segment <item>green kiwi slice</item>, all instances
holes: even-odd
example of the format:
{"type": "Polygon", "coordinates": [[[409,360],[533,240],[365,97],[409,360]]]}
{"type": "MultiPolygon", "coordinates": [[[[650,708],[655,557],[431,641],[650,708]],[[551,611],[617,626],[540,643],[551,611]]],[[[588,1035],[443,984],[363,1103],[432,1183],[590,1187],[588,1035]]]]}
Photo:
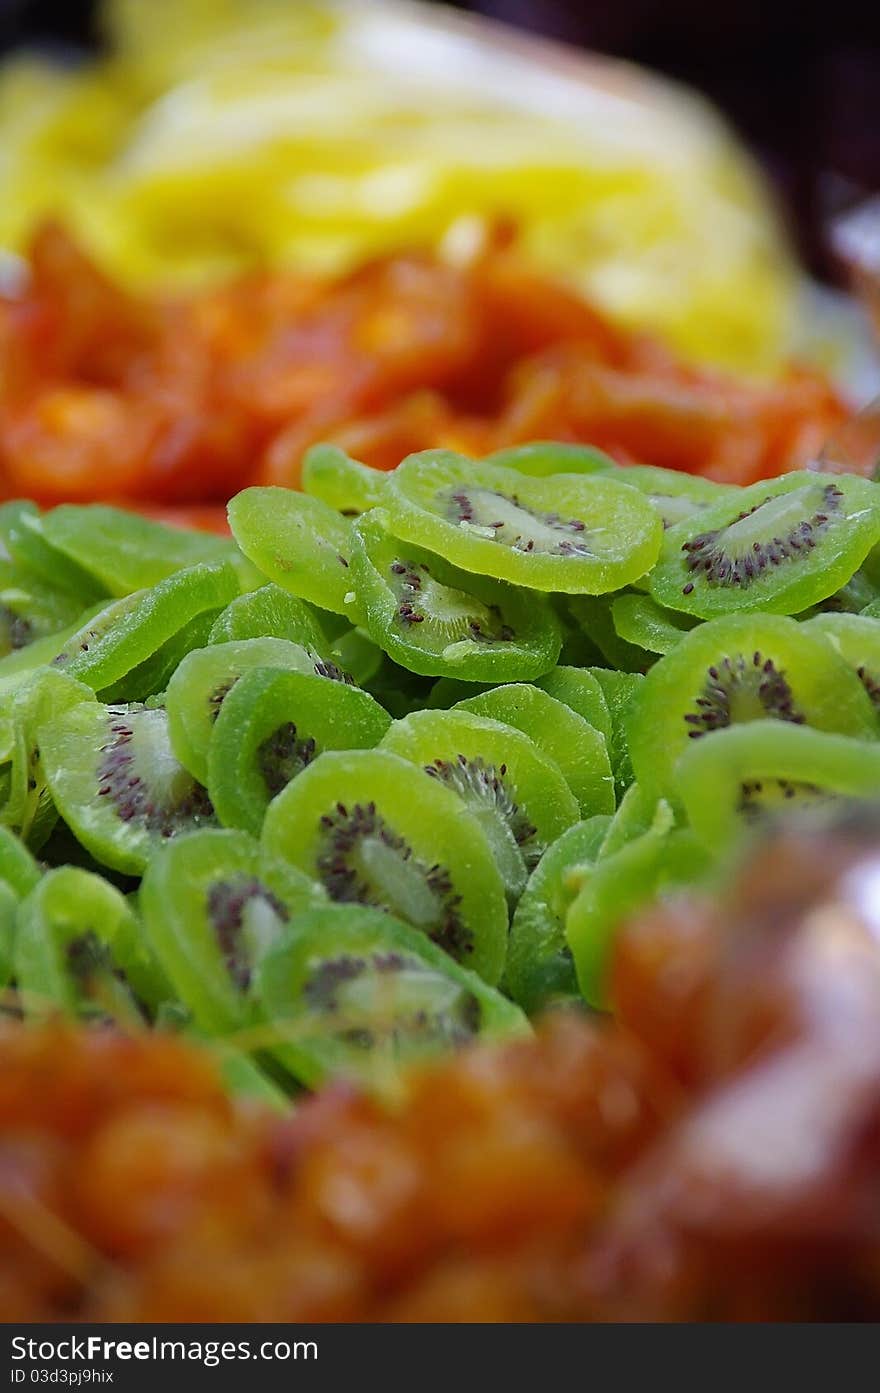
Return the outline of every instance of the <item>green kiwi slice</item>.
{"type": "Polygon", "coordinates": [[[492,984],[499,980],[505,961],[508,916],[503,884],[483,828],[453,791],[387,749],[323,753],[275,798],[266,812],[262,839],[269,852],[291,862],[323,885],[333,901],[374,906],[393,912],[492,984]]]}
{"type": "Polygon", "coordinates": [[[632,783],[626,791],[609,825],[600,849],[600,857],[612,855],[625,845],[649,831],[670,832],[675,825],[675,812],[667,800],[648,793],[639,783],[632,783]]]}
{"type": "Polygon", "coordinates": [[[676,764],[686,747],[729,726],[767,718],[863,738],[877,737],[877,714],[856,675],[822,635],[791,618],[779,615],[733,615],[705,623],[689,633],[647,675],[629,720],[629,748],[636,779],[651,794],[676,798],[676,764]]]}
{"type": "Polygon", "coordinates": [[[501,449],[485,457],[484,463],[509,469],[537,478],[569,473],[586,474],[616,472],[617,466],[611,457],[592,446],[565,442],[543,441],[534,441],[501,449]]]}
{"type": "Polygon", "coordinates": [[[582,886],[567,912],[565,934],[574,959],[580,991],[588,1004],[598,1009],[608,1009],[614,1005],[610,999],[608,977],[613,944],[618,930],[628,917],[642,907],[704,879],[711,871],[712,859],[690,829],[663,830],[658,826],[627,843],[614,853],[601,858],[593,865],[580,868],[582,886]]]}
{"type": "Polygon", "coordinates": [[[37,576],[7,561],[0,560],[0,657],[28,649],[35,641],[55,634],[75,621],[81,612],[82,606],[74,595],[48,585],[37,576]]]}
{"type": "Polygon", "coordinates": [[[529,873],[545,850],[565,829],[579,819],[579,807],[558,765],[517,728],[458,707],[451,711],[420,711],[394,723],[383,739],[381,747],[417,764],[436,782],[454,791],[480,824],[495,857],[510,904],[515,903],[523,889],[529,873]]]}
{"type": "Polygon", "coordinates": [[[553,697],[568,706],[602,734],[609,746],[612,738],[612,723],[608,705],[601,685],[592,671],[567,665],[560,665],[535,681],[536,685],[553,697]]]}
{"type": "Polygon", "coordinates": [[[880,711],[880,619],[864,614],[818,614],[804,624],[805,631],[818,633],[832,645],[851,669],[856,673],[876,710],[880,711]]]}
{"type": "Polygon", "coordinates": [[[62,591],[76,602],[77,610],[81,611],[107,594],[106,588],[91,574],[46,541],[42,525],[43,519],[37,506],[30,501],[13,500],[0,506],[0,545],[15,565],[54,589],[62,591]]]}
{"type": "Polygon", "coordinates": [[[568,603],[569,613],[599,652],[605,663],[618,671],[645,673],[655,660],[654,653],[623,638],[614,623],[612,607],[619,597],[583,595],[569,598],[568,603]]]}
{"type": "Polygon", "coordinates": [[[643,653],[665,655],[676,646],[684,634],[690,631],[699,621],[692,616],[664,608],[648,595],[632,593],[626,593],[615,597],[611,603],[611,618],[615,632],[621,641],[643,653]]]}
{"type": "Polygon", "coordinates": [[[268,583],[235,598],[222,610],[213,623],[208,639],[211,644],[255,638],[272,637],[286,639],[322,654],[328,649],[328,639],[313,608],[300,599],[272,583],[268,583]]]}
{"type": "Polygon", "coordinates": [[[462,568],[542,591],[597,594],[620,588],[647,573],[657,558],[662,532],[659,516],[647,499],[605,473],[583,474],[566,473],[537,478],[496,464],[475,463],[447,451],[436,450],[408,456],[389,479],[387,502],[393,531],[404,540],[424,546],[462,568]]]}
{"type": "Polygon", "coordinates": [[[611,733],[608,739],[608,750],[614,776],[618,800],[632,782],[634,777],[629,751],[628,726],[630,708],[645,679],[642,674],[623,672],[593,666],[589,671],[598,684],[605,699],[611,724],[611,733]]]}
{"type": "Polygon", "coordinates": [[[109,594],[121,597],[138,590],[150,589],[182,569],[233,560],[236,549],[230,539],[207,533],[177,529],[139,515],[105,505],[60,505],[42,516],[39,521],[40,534],[49,547],[92,578],[109,594]]]}
{"type": "Polygon", "coordinates": [[[650,579],[650,593],[659,604],[709,619],[735,610],[795,614],[830,596],[850,580],[880,536],[880,489],[862,478],[801,472],[749,486],[666,531],[659,560],[650,579]]]}
{"type": "Polygon", "coordinates": [[[0,801],[0,822],[15,829],[34,849],[38,849],[54,825],[56,814],[47,786],[39,739],[39,731],[45,723],[54,720],[73,707],[84,702],[94,704],[92,693],[84,685],[65,675],[42,667],[29,675],[8,698],[7,708],[10,720],[7,737],[4,742],[8,759],[8,777],[0,801]]]}
{"type": "Polygon", "coordinates": [[[454,709],[468,711],[514,727],[521,731],[558,766],[578,802],[583,817],[614,812],[615,804],[614,782],[604,736],[568,706],[538,687],[529,684],[517,683],[494,688],[461,701],[454,709]]]}
{"type": "Polygon", "coordinates": [[[98,692],[110,688],[149,659],[198,615],[221,608],[240,592],[236,575],[231,565],[197,565],[180,571],[148,590],[139,591],[112,602],[84,624],[53,659],[54,664],[98,692]]]}
{"type": "Polygon", "coordinates": [[[381,647],[374,642],[365,629],[352,627],[336,637],[333,642],[330,653],[333,664],[350,676],[354,685],[361,687],[366,686],[378,675],[385,659],[385,655],[381,647]]]}
{"type": "Polygon", "coordinates": [[[265,576],[298,597],[356,622],[361,618],[352,588],[350,568],[351,522],[318,498],[279,487],[261,486],[244,489],[229,502],[228,512],[230,527],[241,550],[265,576]]]}
{"type": "Polygon", "coordinates": [[[532,873],[517,906],[512,920],[504,986],[509,995],[530,1015],[557,1004],[580,1000],[573,959],[565,934],[566,916],[580,886],[580,880],[571,876],[572,870],[595,862],[611,821],[608,816],[599,815],[573,825],[549,847],[532,873]]]}
{"type": "Polygon", "coordinates": [[[305,493],[318,499],[345,516],[355,516],[382,504],[387,478],[384,472],[370,468],[355,460],[339,447],[324,442],[311,447],[304,455],[302,467],[302,488],[305,493]]]}
{"type": "Polygon", "coordinates": [[[736,486],[723,484],[681,471],[647,465],[619,466],[613,477],[620,482],[630,485],[648,497],[659,513],[665,530],[686,520],[696,518],[709,507],[740,492],[736,486]]]}
{"type": "Polygon", "coordinates": [[[399,664],[423,675],[448,676],[479,682],[529,679],[552,668],[560,652],[561,631],[548,602],[530,592],[479,576],[463,573],[439,557],[396,539],[389,531],[387,514],[375,509],[353,526],[352,575],[370,635],[399,664]]]}
{"type": "Polygon", "coordinates": [[[166,840],[215,820],[207,793],[175,757],[171,747],[166,711],[160,706],[109,706],[87,701],[45,723],[37,732],[44,774],[55,806],[80,843],[102,864],[131,875],[140,875],[154,851],[166,840]]]}
{"type": "Polygon", "coordinates": [[[263,958],[257,973],[257,992],[279,1042],[273,1053],[300,1082],[313,1087],[332,1077],[350,1077],[378,1085],[393,1079],[401,1065],[410,1065],[435,1053],[465,1046],[482,1037],[502,1037],[529,1031],[521,1010],[407,924],[375,908],[330,906],[300,914],[283,940],[263,958]]]}
{"type": "Polygon", "coordinates": [[[12,888],[6,881],[0,880],[0,1004],[2,1004],[2,995],[9,984],[13,974],[15,945],[17,932],[18,898],[12,888]]]}
{"type": "Polygon", "coordinates": [[[73,1015],[139,1021],[170,994],[170,987],[144,939],[139,922],[122,894],[103,877],[70,865],[48,871],[18,907],[14,965],[20,1001],[29,1015],[62,1012],[73,1015]]]}
{"type": "Polygon", "coordinates": [[[223,701],[209,740],[207,788],[212,803],[222,824],[260,835],[267,806],[280,791],[324,750],[367,748],[377,745],[392,723],[389,715],[369,693],[342,683],[329,683],[317,674],[258,667],[242,674],[223,701]]]}
{"type": "Polygon", "coordinates": [[[321,660],[297,643],[275,638],[255,638],[214,645],[191,651],[181,662],[168,685],[165,695],[169,732],[174,753],[183,765],[203,784],[208,780],[208,751],[214,725],[227,696],[244,673],[256,667],[282,669],[315,675],[324,666],[321,660]]]}
{"type": "Polygon", "coordinates": [[[179,665],[188,653],[207,644],[211,630],[221,610],[211,608],[195,615],[148,657],[116,681],[98,691],[98,698],[106,704],[145,702],[163,693],[179,665]]]}
{"type": "Polygon", "coordinates": [[[677,767],[678,791],[695,834],[707,848],[717,853],[732,845],[744,829],[790,811],[820,807],[839,797],[875,798],[880,784],[880,744],[801,726],[766,720],[722,730],[711,740],[697,741],[685,751],[677,767]]]}
{"type": "Polygon", "coordinates": [[[319,887],[293,867],[278,860],[244,832],[217,828],[193,831],[157,849],[145,871],[138,897],[145,930],[154,952],[180,998],[202,1031],[222,1035],[243,1027],[259,1015],[253,988],[254,973],[261,959],[286,932],[294,917],[325,899],[319,887]]]}
{"type": "Polygon", "coordinates": [[[0,823],[0,882],[9,886],[16,898],[22,898],[32,890],[39,880],[41,872],[38,863],[22,841],[7,827],[0,823]]]}

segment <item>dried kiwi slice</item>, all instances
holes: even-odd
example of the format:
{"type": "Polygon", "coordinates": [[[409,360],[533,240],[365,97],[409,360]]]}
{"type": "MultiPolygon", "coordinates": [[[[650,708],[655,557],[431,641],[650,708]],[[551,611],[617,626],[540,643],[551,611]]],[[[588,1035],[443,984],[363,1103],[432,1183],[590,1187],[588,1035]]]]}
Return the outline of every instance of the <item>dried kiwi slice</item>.
{"type": "Polygon", "coordinates": [[[723,484],[681,471],[647,465],[619,466],[613,477],[618,481],[636,488],[650,499],[662,518],[664,529],[669,528],[687,519],[697,517],[710,506],[739,492],[736,486],[723,484]]]}
{"type": "Polygon", "coordinates": [[[818,633],[836,649],[848,666],[855,671],[876,710],[880,710],[880,620],[866,615],[840,614],[819,614],[804,624],[805,631],[818,633]]]}
{"type": "Polygon", "coordinates": [[[799,726],[764,720],[719,732],[712,740],[698,741],[686,750],[677,767],[678,790],[694,832],[711,851],[720,852],[733,843],[738,833],[767,817],[824,804],[838,797],[876,798],[880,780],[880,744],[799,726]]]}
{"type": "Polygon", "coordinates": [[[614,781],[604,736],[568,706],[537,686],[519,683],[494,688],[461,701],[454,709],[468,711],[515,727],[529,737],[540,751],[549,756],[559,768],[575,796],[583,817],[613,812],[615,805],[614,781]]]}
{"type": "Polygon", "coordinates": [[[549,844],[580,817],[578,805],[558,766],[520,731],[501,722],[459,708],[451,711],[420,711],[394,723],[382,741],[382,747],[422,767],[432,779],[457,793],[481,827],[494,854],[510,903],[514,903],[524,887],[529,873],[549,844]]]}
{"type": "Polygon", "coordinates": [[[179,571],[148,590],[136,592],[113,602],[87,621],[55,657],[54,664],[98,692],[108,689],[149,659],[198,615],[225,606],[240,590],[233,567],[222,564],[197,566],[179,571]]]}
{"type": "Polygon", "coordinates": [[[269,804],[262,839],[269,852],[289,861],[320,882],[334,901],[378,906],[403,919],[492,984],[498,981],[504,966],[508,917],[503,885],[483,829],[455,793],[388,750],[324,752],[269,804]]]}
{"type": "Polygon", "coordinates": [[[601,733],[610,747],[612,737],[612,722],[607,701],[602,687],[593,672],[581,668],[565,665],[559,665],[534,683],[551,696],[567,705],[601,733]]]}
{"type": "Polygon", "coordinates": [[[0,560],[0,657],[26,649],[37,640],[56,634],[74,622],[80,614],[82,607],[78,599],[70,593],[48,585],[38,577],[7,561],[0,560]]]}
{"type": "Polygon", "coordinates": [[[268,583],[237,597],[216,617],[207,640],[211,644],[265,637],[281,638],[301,645],[323,655],[328,650],[329,642],[312,607],[275,584],[268,583]]]}
{"type": "Polygon", "coordinates": [[[33,502],[14,500],[0,506],[0,547],[16,565],[48,586],[62,591],[73,600],[80,612],[107,594],[106,588],[89,573],[47,542],[43,534],[41,512],[33,502]]]}
{"type": "Polygon", "coordinates": [[[353,527],[352,576],[371,636],[398,663],[422,675],[451,676],[470,681],[522,680],[541,675],[554,665],[561,649],[561,631],[553,612],[543,597],[499,582],[461,572],[447,562],[415,546],[401,543],[388,532],[386,513],[379,509],[366,515],[353,527]]]}
{"type": "Polygon", "coordinates": [[[619,597],[583,595],[569,598],[568,605],[570,614],[609,666],[619,671],[645,673],[655,660],[654,653],[623,638],[619,633],[614,622],[612,607],[619,597]]]}
{"type": "Polygon", "coordinates": [[[213,812],[206,791],[176,759],[171,749],[166,712],[161,707],[115,706],[86,702],[46,722],[37,733],[45,775],[55,806],[82,845],[101,863],[130,875],[139,875],[158,846],[171,837],[213,821],[213,812]]]}
{"type": "Polygon", "coordinates": [[[231,830],[206,829],[189,833],[157,849],[145,872],[138,897],[145,930],[156,956],[181,999],[200,1028],[212,1034],[228,1033],[250,1023],[259,1015],[253,990],[253,977],[260,960],[287,931],[293,918],[325,900],[320,888],[291,866],[279,861],[245,833],[231,830]]]}
{"type": "Polygon", "coordinates": [[[19,906],[15,950],[15,974],[21,1003],[28,1014],[45,1014],[60,1010],[70,1015],[140,1021],[170,995],[170,986],[146,943],[140,925],[124,896],[103,877],[71,865],[48,871],[19,906]]]}
{"type": "Polygon", "coordinates": [[[107,593],[119,597],[155,586],[181,569],[232,560],[236,554],[232,540],[212,534],[173,528],[159,522],[109,506],[93,504],[89,505],[62,505],[43,515],[39,522],[40,534],[48,545],[100,585],[107,593]]]}
{"type": "Polygon", "coordinates": [[[351,523],[338,512],[317,498],[279,487],[266,486],[246,488],[230,501],[228,511],[230,526],[241,550],[265,576],[298,597],[357,622],[361,619],[352,590],[350,570],[351,523]]]}
{"type": "Polygon", "coordinates": [[[609,999],[609,969],[616,932],[628,917],[641,907],[706,878],[711,871],[712,859],[690,829],[663,830],[658,827],[627,843],[614,853],[580,869],[582,887],[567,912],[565,934],[575,962],[578,983],[584,999],[594,1008],[607,1009],[614,1004],[609,999]]]}
{"type": "Polygon", "coordinates": [[[676,764],[687,745],[732,725],[768,718],[864,738],[877,736],[877,716],[857,677],[821,634],[793,619],[778,615],[734,615],[703,624],[684,637],[649,673],[633,707],[629,723],[629,748],[636,779],[649,794],[676,797],[676,764]]]}
{"type": "Polygon", "coordinates": [[[338,446],[322,443],[313,446],[305,453],[302,466],[302,488],[305,493],[314,497],[346,516],[355,516],[381,504],[387,482],[387,474],[359,463],[338,446]]]}
{"type": "Polygon", "coordinates": [[[41,872],[38,863],[22,841],[7,827],[0,824],[0,882],[9,886],[16,898],[23,897],[31,891],[39,880],[41,872]]]}
{"type": "Polygon", "coordinates": [[[88,688],[71,678],[47,668],[40,668],[29,675],[8,699],[7,706],[11,721],[8,745],[8,780],[0,800],[0,822],[17,829],[19,835],[37,850],[54,825],[56,814],[46,786],[46,778],[40,750],[39,731],[45,723],[53,721],[71,708],[83,702],[93,704],[93,697],[88,688]]]}
{"type": "Polygon", "coordinates": [[[273,1052],[296,1078],[312,1087],[332,1076],[349,1076],[382,1085],[404,1064],[411,1064],[432,1054],[467,1045],[478,1037],[499,1037],[528,1031],[524,1014],[473,972],[461,967],[414,928],[375,908],[332,906],[299,915],[287,936],[262,960],[257,973],[257,994],[279,1040],[273,1052]]]}
{"type": "Polygon", "coordinates": [[[748,486],[666,532],[660,557],[649,582],[652,596],[662,605],[708,619],[733,611],[762,611],[785,614],[800,612],[833,594],[850,580],[880,536],[880,489],[861,478],[800,472],[748,486]]]}
{"type": "Polygon", "coordinates": [[[617,470],[614,459],[593,446],[563,442],[545,441],[533,441],[524,444],[503,448],[485,457],[484,463],[509,469],[537,478],[569,473],[578,474],[591,474],[617,470]]]}
{"type": "Polygon", "coordinates": [[[605,699],[611,723],[611,734],[608,740],[608,748],[618,797],[619,799],[633,781],[633,771],[629,753],[628,730],[629,713],[635,698],[645,680],[644,675],[617,671],[593,666],[589,671],[597,682],[605,699]]]}
{"type": "Polygon", "coordinates": [[[611,617],[614,629],[620,640],[648,654],[665,655],[677,645],[684,634],[690,631],[699,621],[692,616],[664,608],[649,596],[635,593],[627,593],[615,597],[611,604],[611,617]]]}
{"type": "Polygon", "coordinates": [[[571,877],[572,869],[595,863],[611,822],[610,817],[601,815],[578,823],[562,834],[545,853],[531,875],[513,916],[504,981],[505,990],[530,1015],[557,1003],[581,1000],[572,955],[565,935],[566,915],[580,887],[580,879],[571,877]]]}
{"type": "Polygon", "coordinates": [[[171,745],[178,760],[203,784],[208,777],[208,750],[214,724],[226,697],[243,673],[257,667],[269,667],[314,674],[319,660],[299,644],[277,638],[256,638],[214,645],[194,650],[183,659],[168,685],[165,697],[171,745]]]}
{"type": "Polygon", "coordinates": [[[657,558],[663,529],[657,512],[643,496],[605,474],[558,474],[538,479],[502,466],[469,461],[448,451],[436,450],[408,456],[389,479],[387,506],[395,535],[435,551],[460,567],[542,591],[597,594],[617,589],[646,574],[657,558]]]}
{"type": "Polygon", "coordinates": [[[671,831],[675,824],[674,810],[668,801],[650,794],[637,783],[632,783],[626,791],[610,823],[600,848],[600,857],[611,855],[646,832],[652,830],[664,833],[671,831]]]}
{"type": "Polygon", "coordinates": [[[223,701],[210,738],[208,753],[208,792],[217,814],[224,826],[241,828],[259,837],[269,801],[324,750],[368,748],[376,746],[390,726],[391,717],[368,693],[343,683],[330,683],[313,673],[257,668],[243,674],[223,701]]]}

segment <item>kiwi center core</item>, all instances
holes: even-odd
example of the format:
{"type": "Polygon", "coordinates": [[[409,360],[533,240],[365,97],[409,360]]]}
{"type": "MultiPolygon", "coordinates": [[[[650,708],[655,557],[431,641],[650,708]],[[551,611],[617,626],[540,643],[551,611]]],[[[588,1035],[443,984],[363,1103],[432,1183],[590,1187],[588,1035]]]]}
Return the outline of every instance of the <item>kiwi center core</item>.
{"type": "Polygon", "coordinates": [[[564,556],[584,556],[592,554],[586,542],[586,526],[580,519],[565,519],[556,513],[542,513],[525,506],[516,495],[509,496],[484,487],[470,487],[455,490],[446,495],[449,515],[462,529],[487,540],[492,540],[518,551],[564,556]]]}
{"type": "Polygon", "coordinates": [[[322,844],[315,862],[318,873],[331,898],[339,902],[368,904],[383,908],[425,932],[435,942],[458,958],[473,951],[472,935],[460,918],[460,897],[454,891],[449,872],[438,863],[427,864],[415,855],[410,845],[379,813],[372,802],[348,807],[340,803],[334,810],[321,818],[322,844]]]}
{"type": "Polygon", "coordinates": [[[431,636],[435,635],[448,646],[469,640],[479,642],[509,642],[513,637],[513,630],[505,624],[497,606],[486,605],[475,597],[435,579],[423,563],[396,560],[391,564],[392,588],[398,601],[398,619],[407,627],[429,621],[431,636]]]}

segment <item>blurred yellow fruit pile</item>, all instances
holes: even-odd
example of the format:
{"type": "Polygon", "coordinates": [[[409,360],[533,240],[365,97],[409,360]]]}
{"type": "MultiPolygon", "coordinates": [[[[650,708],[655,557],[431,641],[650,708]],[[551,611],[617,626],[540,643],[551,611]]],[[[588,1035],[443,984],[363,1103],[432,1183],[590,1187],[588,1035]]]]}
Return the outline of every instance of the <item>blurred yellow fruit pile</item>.
{"type": "Polygon", "coordinates": [[[467,255],[489,219],[513,218],[536,265],[562,275],[623,321],[659,331],[688,356],[755,371],[772,369],[788,346],[795,278],[763,187],[749,162],[713,111],[692,96],[626,65],[570,55],[434,7],[380,0],[112,0],[104,13],[107,55],[87,66],[66,66],[35,54],[17,56],[0,71],[0,248],[19,250],[39,217],[58,213],[109,269],[133,284],[191,284],[264,262],[339,271],[373,254],[413,243],[439,245],[451,257],[467,255]]]}

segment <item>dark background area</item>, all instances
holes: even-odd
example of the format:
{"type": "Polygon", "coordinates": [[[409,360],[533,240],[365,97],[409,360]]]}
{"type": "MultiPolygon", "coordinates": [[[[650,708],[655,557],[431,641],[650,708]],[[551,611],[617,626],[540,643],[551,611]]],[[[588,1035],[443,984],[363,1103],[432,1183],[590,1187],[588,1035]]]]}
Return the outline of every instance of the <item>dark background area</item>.
{"type": "MultiPolygon", "coordinates": [[[[724,6],[700,0],[493,0],[459,0],[458,8],[479,11],[528,29],[645,64],[700,88],[720,106],[761,159],[780,191],[793,235],[807,261],[819,274],[833,274],[823,232],[829,216],[863,193],[880,191],[880,6],[861,0],[836,0],[820,7],[788,0],[734,0],[724,6]]],[[[94,5],[85,0],[0,0],[0,48],[8,49],[20,42],[95,45],[94,5]]]]}

